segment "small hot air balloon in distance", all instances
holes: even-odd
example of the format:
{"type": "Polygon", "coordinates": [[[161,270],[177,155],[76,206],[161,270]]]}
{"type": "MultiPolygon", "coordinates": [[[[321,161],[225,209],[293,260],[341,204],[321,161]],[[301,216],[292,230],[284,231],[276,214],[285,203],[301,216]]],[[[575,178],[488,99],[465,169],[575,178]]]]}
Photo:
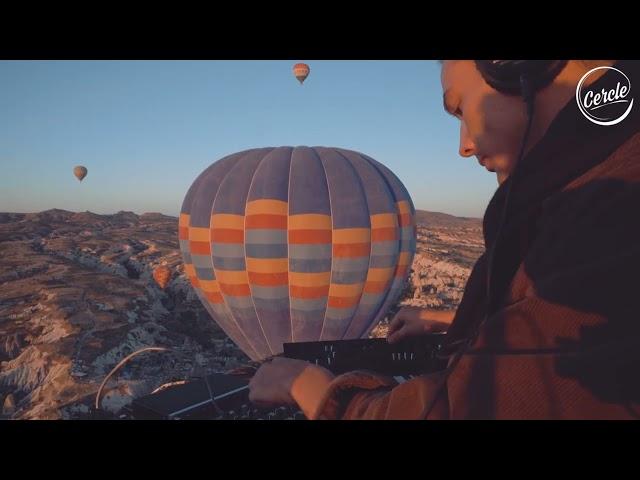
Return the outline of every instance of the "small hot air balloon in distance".
{"type": "Polygon", "coordinates": [[[300,83],[302,85],[305,80],[308,76],[310,72],[310,67],[306,64],[302,63],[298,63],[294,65],[293,69],[293,73],[300,83]]]}
{"type": "Polygon", "coordinates": [[[160,266],[155,268],[153,272],[153,277],[162,290],[166,287],[169,282],[171,278],[171,270],[166,266],[160,266]]]}
{"type": "Polygon", "coordinates": [[[86,176],[88,172],[85,166],[76,166],[73,171],[74,175],[78,178],[79,181],[82,181],[86,176]]]}

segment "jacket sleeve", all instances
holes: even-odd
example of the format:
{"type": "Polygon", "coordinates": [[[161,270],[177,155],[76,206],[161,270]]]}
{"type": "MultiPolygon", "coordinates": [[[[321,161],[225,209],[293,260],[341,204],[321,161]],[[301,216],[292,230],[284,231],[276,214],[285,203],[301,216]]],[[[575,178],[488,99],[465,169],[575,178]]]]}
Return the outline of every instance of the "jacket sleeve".
{"type": "MultiPolygon", "coordinates": [[[[409,420],[422,418],[422,414],[432,397],[439,375],[425,375],[400,383],[392,378],[365,371],[355,371],[338,376],[331,382],[317,411],[317,419],[370,420],[409,420]]],[[[446,417],[446,393],[434,410],[439,417],[446,417]]]]}

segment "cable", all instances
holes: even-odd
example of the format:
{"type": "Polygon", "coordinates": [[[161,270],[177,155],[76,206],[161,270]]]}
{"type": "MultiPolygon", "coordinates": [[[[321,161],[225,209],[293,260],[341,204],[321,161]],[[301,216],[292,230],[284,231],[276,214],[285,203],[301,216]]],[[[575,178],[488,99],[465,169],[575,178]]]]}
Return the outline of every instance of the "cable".
{"type": "Polygon", "coordinates": [[[161,347],[146,347],[132,353],[119,362],[109,373],[105,378],[101,384],[98,390],[95,401],[95,409],[98,410],[100,409],[100,398],[103,390],[106,384],[113,374],[114,374],[124,365],[131,359],[141,353],[148,351],[168,351],[172,349],[161,347]]]}
{"type": "Polygon", "coordinates": [[[174,381],[163,384],[152,391],[151,394],[154,394],[173,386],[182,385],[186,384],[188,382],[185,380],[177,380],[179,381],[174,381]]]}
{"type": "Polygon", "coordinates": [[[487,315],[491,313],[492,290],[491,290],[493,274],[495,264],[494,260],[507,218],[509,202],[515,181],[517,177],[516,174],[520,169],[533,121],[535,101],[533,93],[527,80],[525,75],[521,75],[521,87],[522,95],[526,105],[527,119],[527,123],[520,149],[517,162],[514,167],[507,190],[496,235],[488,257],[487,278],[487,315]]]}
{"type": "Polygon", "coordinates": [[[487,271],[486,312],[482,319],[475,327],[467,338],[452,343],[448,346],[461,344],[460,348],[448,357],[452,357],[447,368],[443,371],[443,376],[436,388],[436,392],[431,401],[423,411],[420,418],[427,418],[435,406],[438,400],[445,389],[446,383],[461,359],[469,350],[478,338],[481,328],[488,320],[492,313],[492,278],[495,256],[498,244],[504,228],[506,221],[510,196],[516,179],[516,173],[521,169],[521,165],[532,126],[535,109],[535,93],[525,74],[521,74],[520,80],[522,96],[526,106],[527,122],[517,161],[510,177],[496,235],[491,249],[487,258],[487,271]]]}
{"type": "Polygon", "coordinates": [[[202,377],[206,385],[210,398],[212,404],[218,415],[222,416],[224,415],[224,411],[218,406],[214,398],[214,396],[209,382],[208,377],[205,373],[202,377]]]}

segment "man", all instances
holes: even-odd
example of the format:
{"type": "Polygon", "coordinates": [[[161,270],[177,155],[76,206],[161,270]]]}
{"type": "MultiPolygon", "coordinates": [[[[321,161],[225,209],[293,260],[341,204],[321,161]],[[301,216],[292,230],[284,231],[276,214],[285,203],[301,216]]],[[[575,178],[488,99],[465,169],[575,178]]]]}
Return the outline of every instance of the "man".
{"type": "Polygon", "coordinates": [[[640,308],[635,300],[640,292],[640,148],[640,106],[632,107],[628,116],[614,126],[592,123],[577,106],[576,87],[584,76],[583,86],[598,92],[616,88],[614,69],[600,69],[584,77],[593,67],[612,66],[625,74],[632,85],[640,85],[639,61],[568,61],[554,79],[535,94],[535,109],[518,173],[513,175],[527,123],[527,111],[521,97],[496,91],[482,74],[475,61],[443,61],[441,78],[446,110],[460,120],[460,156],[475,157],[484,168],[496,174],[499,186],[485,212],[483,223],[486,251],[474,266],[457,311],[438,313],[403,308],[392,321],[389,342],[430,331],[447,329],[447,338],[468,344],[446,372],[419,376],[401,384],[375,372],[359,371],[336,376],[318,366],[279,357],[261,367],[251,381],[251,399],[257,403],[297,403],[311,419],[638,419],[640,410],[640,308]],[[493,309],[487,299],[487,268],[493,264],[491,288],[499,293],[493,309]],[[506,217],[500,217],[512,182],[506,217]],[[492,263],[487,257],[500,233],[492,263]]]}

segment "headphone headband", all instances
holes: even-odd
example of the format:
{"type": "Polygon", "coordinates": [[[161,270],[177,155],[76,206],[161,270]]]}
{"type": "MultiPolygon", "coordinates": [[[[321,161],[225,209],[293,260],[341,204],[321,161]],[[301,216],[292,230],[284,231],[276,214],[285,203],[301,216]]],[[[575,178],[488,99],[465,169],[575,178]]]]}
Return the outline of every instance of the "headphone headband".
{"type": "Polygon", "coordinates": [[[566,65],[568,60],[475,60],[475,64],[485,81],[493,88],[502,93],[510,95],[522,95],[521,86],[521,77],[524,75],[533,91],[536,92],[544,88],[552,82],[566,65]]]}

